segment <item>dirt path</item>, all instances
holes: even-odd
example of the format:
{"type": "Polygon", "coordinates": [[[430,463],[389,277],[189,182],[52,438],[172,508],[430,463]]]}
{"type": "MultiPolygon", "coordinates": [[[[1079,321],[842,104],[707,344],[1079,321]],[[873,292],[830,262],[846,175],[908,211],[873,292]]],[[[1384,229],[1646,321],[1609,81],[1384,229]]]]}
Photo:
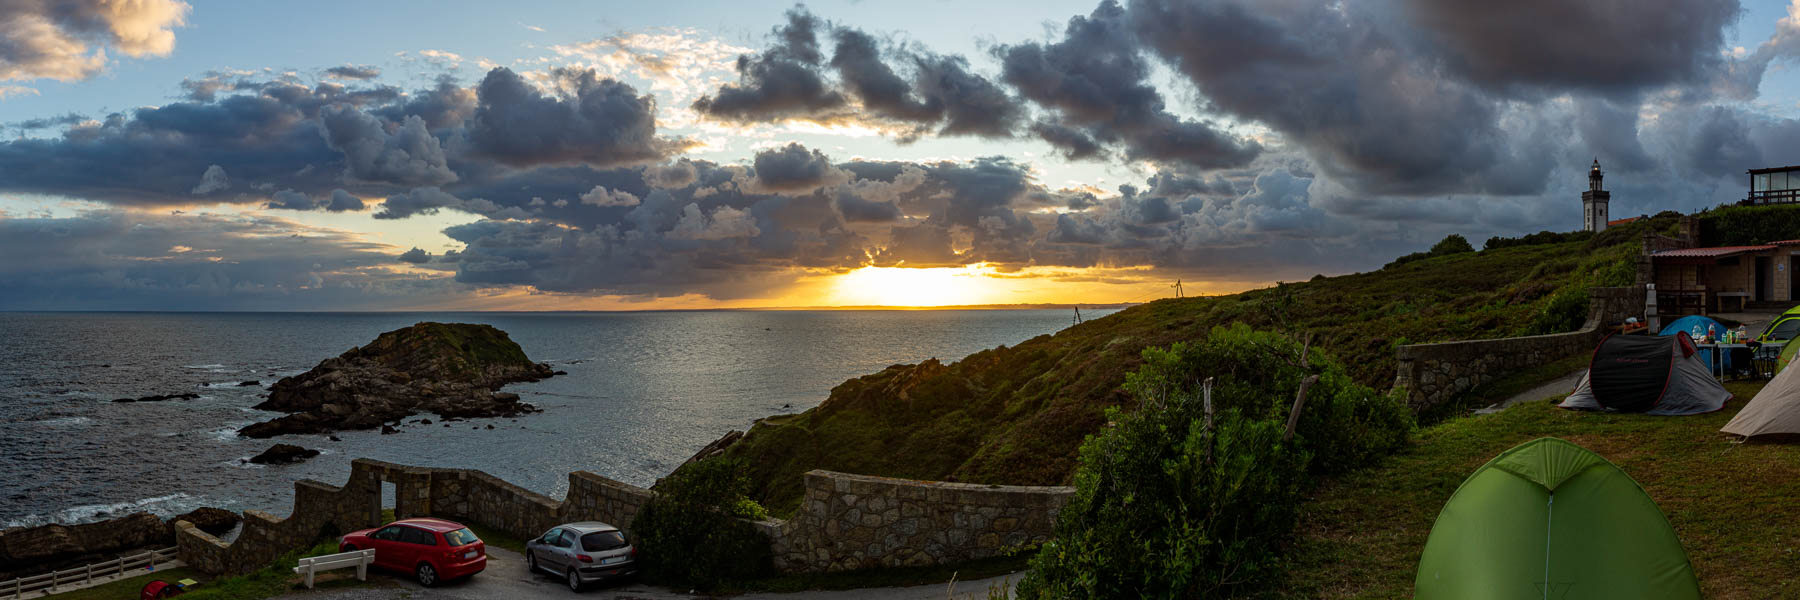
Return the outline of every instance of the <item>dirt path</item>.
{"type": "Polygon", "coordinates": [[[1537,401],[1571,393],[1587,369],[1583,368],[1556,378],[1519,393],[1507,399],[1502,403],[1501,408],[1505,408],[1524,402],[1537,401]]]}
{"type": "MultiPolygon", "coordinates": [[[[560,579],[541,573],[527,573],[522,555],[503,549],[490,547],[489,564],[485,571],[469,579],[444,584],[434,588],[423,588],[409,578],[392,573],[371,573],[371,578],[381,577],[394,580],[399,584],[394,587],[301,591],[281,596],[275,600],[398,600],[402,599],[507,600],[571,599],[666,600],[706,597],[643,584],[601,586],[576,594],[565,587],[560,579]]],[[[943,584],[896,588],[881,588],[835,591],[817,591],[781,594],[750,594],[732,597],[743,600],[916,600],[956,598],[986,598],[990,586],[1010,586],[1007,576],[957,583],[953,589],[943,584]]]]}

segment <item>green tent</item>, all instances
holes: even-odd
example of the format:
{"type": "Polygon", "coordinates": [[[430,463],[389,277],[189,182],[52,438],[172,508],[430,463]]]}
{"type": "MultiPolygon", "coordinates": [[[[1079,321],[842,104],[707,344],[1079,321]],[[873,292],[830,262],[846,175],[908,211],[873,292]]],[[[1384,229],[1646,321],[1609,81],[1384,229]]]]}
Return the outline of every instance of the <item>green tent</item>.
{"type": "Polygon", "coordinates": [[[1636,482],[1609,461],[1577,445],[1555,438],[1539,438],[1503,452],[1467,478],[1443,507],[1424,549],[1415,583],[1415,600],[1518,600],[1699,599],[1698,585],[1683,548],[1661,511],[1636,482]]]}

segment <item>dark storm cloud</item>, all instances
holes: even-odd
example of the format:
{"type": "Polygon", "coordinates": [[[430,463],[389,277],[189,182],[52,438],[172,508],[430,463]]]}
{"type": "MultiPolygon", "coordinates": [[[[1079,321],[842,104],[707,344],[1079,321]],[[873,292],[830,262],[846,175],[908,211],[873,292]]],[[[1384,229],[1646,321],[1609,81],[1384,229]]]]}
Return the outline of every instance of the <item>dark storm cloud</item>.
{"type": "Polygon", "coordinates": [[[1476,0],[1395,0],[1398,10],[1429,47],[1426,51],[1442,59],[1453,72],[1479,85],[1500,91],[1565,92],[1575,90],[1625,96],[1666,85],[1702,82],[1723,66],[1724,32],[1742,14],[1738,0],[1604,0],[1581,2],[1550,0],[1518,0],[1503,2],[1476,0]]]}
{"type": "Polygon", "coordinates": [[[382,205],[381,210],[372,216],[377,219],[401,219],[417,214],[435,214],[438,210],[446,208],[465,208],[465,201],[435,187],[424,187],[389,196],[382,205]]]}
{"type": "Polygon", "coordinates": [[[783,147],[758,152],[754,158],[755,181],[760,189],[779,192],[802,192],[814,190],[822,186],[846,181],[847,175],[834,167],[826,156],[817,150],[810,150],[797,143],[791,143],[783,147]]]}
{"type": "Polygon", "coordinates": [[[477,88],[478,101],[468,132],[474,151],[505,164],[520,166],[551,164],[587,164],[601,167],[657,160],[673,149],[671,142],[656,137],[655,106],[652,96],[638,94],[632,86],[610,79],[602,79],[591,69],[557,71],[558,82],[568,87],[561,97],[543,95],[511,70],[503,67],[490,71],[477,88]]]}
{"type": "Polygon", "coordinates": [[[28,131],[70,126],[84,122],[88,119],[80,114],[69,113],[61,116],[37,118],[3,124],[0,128],[28,131]]]}
{"type": "Polygon", "coordinates": [[[1090,144],[1072,133],[1069,128],[1080,128],[1091,139],[1120,145],[1128,158],[1175,162],[1199,168],[1235,167],[1247,164],[1261,149],[1252,141],[1237,138],[1208,124],[1181,119],[1167,112],[1162,96],[1148,81],[1150,65],[1143,57],[1124,8],[1108,0],[1088,16],[1071,18],[1060,41],[1046,44],[1030,43],[999,47],[994,53],[1003,61],[1003,79],[1025,97],[1058,114],[1063,129],[1040,127],[1034,131],[1071,157],[1091,157],[1090,144]]]}
{"type": "Polygon", "coordinates": [[[893,52],[909,64],[915,73],[912,82],[902,77],[883,58],[883,52],[875,38],[857,28],[841,27],[833,31],[836,43],[831,64],[847,89],[860,100],[864,109],[883,119],[918,126],[920,134],[942,124],[936,133],[944,136],[965,135],[988,137],[1010,137],[1023,115],[1023,108],[1001,88],[984,78],[969,72],[966,60],[960,57],[901,51],[893,52]]]}
{"type": "Polygon", "coordinates": [[[373,66],[359,65],[341,65],[343,66],[332,67],[326,70],[326,76],[337,79],[356,80],[366,80],[373,79],[379,76],[381,72],[379,68],[373,66]]]}
{"type": "Polygon", "coordinates": [[[417,247],[414,247],[409,250],[400,254],[397,258],[399,261],[412,264],[423,264],[431,261],[431,253],[417,247]]]}
{"type": "Polygon", "coordinates": [[[378,108],[372,112],[391,122],[400,122],[410,115],[422,118],[429,129],[434,130],[460,126],[473,115],[476,104],[476,93],[474,89],[460,86],[454,79],[445,76],[439,78],[433,87],[411,95],[400,102],[378,108]]]}
{"type": "Polygon", "coordinates": [[[444,153],[437,138],[428,131],[422,118],[408,115],[392,133],[388,132],[382,120],[350,106],[336,105],[325,109],[320,115],[327,146],[344,154],[347,162],[346,175],[349,179],[406,186],[443,185],[457,180],[457,175],[448,168],[444,153]]]}
{"type": "Polygon", "coordinates": [[[1031,132],[1054,147],[1065,158],[1072,160],[1099,160],[1109,158],[1108,154],[1098,141],[1078,129],[1051,122],[1039,122],[1032,125],[1031,132]]]}
{"type": "Polygon", "coordinates": [[[330,194],[314,197],[287,188],[271,195],[265,207],[272,209],[292,210],[299,211],[322,210],[333,212],[360,211],[365,208],[365,203],[359,198],[342,189],[333,190],[330,194]]]}
{"type": "Polygon", "coordinates": [[[775,43],[757,56],[745,55],[738,58],[736,66],[740,79],[737,83],[724,85],[712,94],[701,98],[692,105],[695,110],[714,118],[744,122],[762,122],[794,117],[817,117],[844,107],[846,103],[844,96],[830,87],[818,70],[822,57],[816,30],[819,26],[818,19],[802,9],[788,11],[786,24],[774,30],[775,43]]]}

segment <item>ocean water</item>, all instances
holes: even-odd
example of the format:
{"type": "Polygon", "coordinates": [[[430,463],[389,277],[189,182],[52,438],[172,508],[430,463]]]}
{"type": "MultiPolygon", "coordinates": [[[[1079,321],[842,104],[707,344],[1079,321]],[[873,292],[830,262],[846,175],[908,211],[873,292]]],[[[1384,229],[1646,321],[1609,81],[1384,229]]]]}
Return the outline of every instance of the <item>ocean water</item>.
{"type": "Polygon", "coordinates": [[[999,344],[1014,344],[1070,325],[1071,310],[979,310],[975,311],[732,311],[607,313],[0,313],[0,527],[91,521],[145,510],[167,517],[202,506],[289,513],[293,481],[308,478],[341,485],[353,458],[366,457],[414,465],[480,469],[553,498],[563,497],[569,471],[586,470],[633,484],[648,485],[720,435],[765,416],[803,411],[823,401],[832,387],[850,378],[934,357],[948,362],[999,344]],[[282,414],[252,409],[269,385],[388,331],[424,320],[487,323],[505,330],[533,358],[570,374],[505,388],[545,411],[516,419],[485,419],[425,426],[408,422],[399,434],[357,431],[338,432],[339,443],[317,434],[255,441],[236,437],[235,429],[282,414]],[[295,443],[325,453],[300,465],[263,467],[240,462],[277,442],[295,443]],[[200,393],[199,399],[115,404],[113,398],[183,393],[200,393]]]}

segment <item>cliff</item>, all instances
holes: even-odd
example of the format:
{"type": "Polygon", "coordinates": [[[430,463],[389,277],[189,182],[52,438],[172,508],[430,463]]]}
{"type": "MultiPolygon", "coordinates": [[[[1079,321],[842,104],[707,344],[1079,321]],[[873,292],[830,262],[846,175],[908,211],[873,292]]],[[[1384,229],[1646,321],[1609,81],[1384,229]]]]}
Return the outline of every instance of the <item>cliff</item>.
{"type": "Polygon", "coordinates": [[[488,325],[425,322],[379,335],[373,342],[324,361],[306,373],[281,379],[271,387],[269,398],[254,408],[295,413],[241,429],[238,434],[257,439],[292,433],[312,433],[348,429],[371,429],[424,411],[459,418],[510,416],[537,410],[513,394],[496,392],[507,383],[541,380],[555,374],[549,366],[532,362],[505,332],[488,325]]]}

